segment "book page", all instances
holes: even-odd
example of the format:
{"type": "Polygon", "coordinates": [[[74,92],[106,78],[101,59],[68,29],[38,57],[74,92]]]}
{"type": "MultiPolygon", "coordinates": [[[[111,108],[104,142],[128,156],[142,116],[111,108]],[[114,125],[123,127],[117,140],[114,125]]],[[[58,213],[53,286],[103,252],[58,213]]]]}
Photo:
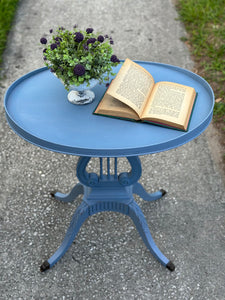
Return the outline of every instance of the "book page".
{"type": "Polygon", "coordinates": [[[122,102],[114,98],[108,94],[106,93],[103,98],[100,102],[96,109],[94,113],[96,114],[100,114],[104,115],[113,116],[120,118],[126,118],[136,120],[140,120],[140,119],[137,113],[131,108],[122,102]]]}
{"type": "Polygon", "coordinates": [[[123,65],[117,75],[115,79],[111,83],[107,93],[114,97],[118,99],[132,108],[139,114],[140,114],[144,107],[148,97],[154,85],[154,80],[150,73],[143,68],[137,64],[128,59],[126,59],[123,65]]]}
{"type": "Polygon", "coordinates": [[[194,101],[195,95],[195,91],[193,88],[179,84],[167,82],[158,82],[155,86],[151,96],[150,104],[147,104],[146,108],[143,114],[143,119],[150,118],[154,121],[162,122],[166,121],[165,125],[166,124],[174,125],[175,124],[180,124],[185,125],[194,101]]]}

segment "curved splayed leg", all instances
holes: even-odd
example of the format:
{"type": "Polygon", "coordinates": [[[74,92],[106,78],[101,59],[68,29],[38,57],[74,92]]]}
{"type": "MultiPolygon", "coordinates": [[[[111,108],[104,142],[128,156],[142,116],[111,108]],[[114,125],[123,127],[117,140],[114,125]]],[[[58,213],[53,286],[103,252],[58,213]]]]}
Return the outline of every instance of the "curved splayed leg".
{"type": "Polygon", "coordinates": [[[148,201],[154,201],[161,198],[162,197],[166,194],[166,191],[162,189],[154,193],[148,193],[140,183],[136,182],[133,186],[133,193],[139,195],[143,200],[148,201]]]}
{"type": "Polygon", "coordinates": [[[71,191],[70,193],[66,194],[58,192],[51,192],[51,195],[58,200],[65,202],[73,202],[76,198],[79,195],[84,193],[84,188],[82,184],[81,183],[77,183],[71,191]]]}
{"type": "Polygon", "coordinates": [[[166,267],[171,271],[174,271],[175,267],[173,263],[166,257],[164,255],[159,249],[155,243],[152,237],[146,221],[144,216],[140,208],[134,200],[133,202],[129,204],[129,215],[133,221],[135,225],[145,244],[155,258],[160,261],[161,264],[166,267]]]}
{"type": "Polygon", "coordinates": [[[65,253],[71,245],[75,238],[80,228],[89,215],[89,206],[84,202],[82,202],[80,206],[77,209],[74,214],[69,227],[66,233],[66,235],[61,245],[53,255],[41,265],[40,269],[42,272],[45,271],[53,266],[65,253]]]}

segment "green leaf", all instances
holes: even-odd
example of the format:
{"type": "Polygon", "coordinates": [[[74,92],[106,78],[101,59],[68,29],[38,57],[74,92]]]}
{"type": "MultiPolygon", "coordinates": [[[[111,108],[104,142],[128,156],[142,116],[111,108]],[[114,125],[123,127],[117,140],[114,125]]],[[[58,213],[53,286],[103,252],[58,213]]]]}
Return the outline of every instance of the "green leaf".
{"type": "Polygon", "coordinates": [[[86,64],[85,67],[86,70],[91,70],[92,66],[90,64],[86,64]]]}

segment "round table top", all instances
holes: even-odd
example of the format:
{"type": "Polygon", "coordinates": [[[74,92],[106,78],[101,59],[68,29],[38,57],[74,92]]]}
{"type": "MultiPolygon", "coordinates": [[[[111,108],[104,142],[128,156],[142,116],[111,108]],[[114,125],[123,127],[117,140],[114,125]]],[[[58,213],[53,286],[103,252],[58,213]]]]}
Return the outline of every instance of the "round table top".
{"type": "MultiPolygon", "coordinates": [[[[212,89],[204,79],[197,75],[187,70],[177,67],[160,63],[135,61],[150,72],[156,81],[171,81],[194,87],[198,94],[190,122],[189,130],[185,132],[149,124],[133,122],[95,115],[93,113],[98,103],[103,96],[106,90],[105,85],[97,85],[93,90],[96,96],[94,102],[90,104],[81,106],[72,104],[67,100],[67,92],[60,80],[53,75],[47,68],[42,68],[31,72],[20,78],[11,85],[7,91],[4,102],[6,115],[7,120],[14,131],[23,138],[31,143],[46,149],[54,151],[73,155],[99,157],[109,157],[132,156],[148,154],[168,150],[179,146],[193,139],[203,132],[209,124],[212,118],[213,113],[214,97],[212,89]]],[[[113,70],[117,73],[121,66],[121,64],[113,70]]]]}

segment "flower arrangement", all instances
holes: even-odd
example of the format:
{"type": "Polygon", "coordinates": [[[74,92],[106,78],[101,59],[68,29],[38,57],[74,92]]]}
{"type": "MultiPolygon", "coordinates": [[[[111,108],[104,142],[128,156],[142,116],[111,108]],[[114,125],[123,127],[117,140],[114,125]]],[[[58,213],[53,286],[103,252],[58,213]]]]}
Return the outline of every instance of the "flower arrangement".
{"type": "Polygon", "coordinates": [[[117,65],[120,62],[116,55],[113,55],[112,47],[113,41],[111,37],[97,33],[95,35],[93,28],[88,28],[85,30],[78,30],[76,24],[72,31],[66,30],[65,28],[61,27],[57,29],[55,35],[51,28],[50,32],[52,36],[49,43],[45,37],[40,38],[40,43],[46,47],[43,51],[45,65],[59,78],[63,81],[66,89],[69,90],[69,86],[72,85],[78,86],[86,82],[88,86],[91,79],[98,79],[100,83],[101,83],[108,79],[109,75],[114,75],[112,72],[112,67],[117,65]]]}

